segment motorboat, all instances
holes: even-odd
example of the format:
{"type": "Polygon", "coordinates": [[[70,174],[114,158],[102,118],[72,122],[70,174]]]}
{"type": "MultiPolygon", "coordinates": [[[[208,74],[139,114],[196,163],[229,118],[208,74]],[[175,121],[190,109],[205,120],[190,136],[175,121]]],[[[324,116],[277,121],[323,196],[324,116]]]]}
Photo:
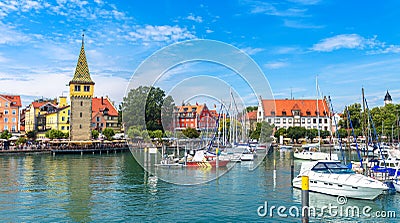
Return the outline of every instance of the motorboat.
{"type": "Polygon", "coordinates": [[[282,150],[289,150],[293,149],[293,146],[289,145],[281,145],[278,147],[282,150]]]}
{"type": "Polygon", "coordinates": [[[343,165],[340,161],[326,160],[319,160],[321,161],[303,162],[301,168],[299,175],[293,179],[293,187],[297,188],[301,188],[302,182],[302,176],[309,176],[309,191],[321,193],[336,196],[344,196],[350,198],[373,200],[389,189],[388,186],[381,182],[370,177],[365,176],[361,174],[358,174],[353,171],[347,166],[343,165]]]}
{"type": "Polygon", "coordinates": [[[240,144],[236,144],[233,149],[234,150],[236,154],[240,154],[240,160],[243,161],[252,161],[254,160],[256,155],[254,151],[249,145],[250,144],[244,143],[238,143],[240,144]]]}

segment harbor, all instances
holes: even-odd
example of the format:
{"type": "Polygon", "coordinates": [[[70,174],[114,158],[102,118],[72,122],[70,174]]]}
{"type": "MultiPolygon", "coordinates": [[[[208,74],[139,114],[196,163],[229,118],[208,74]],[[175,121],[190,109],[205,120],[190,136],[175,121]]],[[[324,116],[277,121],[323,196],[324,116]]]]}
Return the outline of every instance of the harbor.
{"type": "MultiPolygon", "coordinates": [[[[22,156],[0,156],[0,187],[2,191],[0,195],[0,214],[2,221],[42,221],[59,221],[86,222],[93,221],[148,222],[161,221],[166,222],[189,221],[238,222],[301,222],[301,216],[291,217],[287,209],[285,217],[280,216],[276,210],[262,216],[264,209],[257,210],[267,202],[268,208],[283,206],[289,208],[301,208],[301,191],[291,187],[291,167],[292,151],[272,151],[257,168],[252,169],[253,162],[237,163],[227,172],[217,179],[189,187],[166,182],[161,179],[149,174],[135,160],[130,152],[102,154],[84,154],[83,156],[71,154],[53,156],[49,154],[22,156]]],[[[321,207],[329,205],[344,207],[352,206],[371,207],[371,215],[378,211],[399,214],[400,206],[400,194],[384,194],[373,200],[348,199],[347,204],[341,205],[337,203],[337,197],[310,192],[310,206],[321,207]]],[[[331,216],[327,214],[310,218],[310,222],[398,222],[398,215],[384,218],[362,216],[331,216]]],[[[206,174],[215,174],[216,169],[186,169],[187,173],[200,177],[206,174]]],[[[296,176],[299,172],[301,161],[294,159],[294,170],[296,176]]]]}

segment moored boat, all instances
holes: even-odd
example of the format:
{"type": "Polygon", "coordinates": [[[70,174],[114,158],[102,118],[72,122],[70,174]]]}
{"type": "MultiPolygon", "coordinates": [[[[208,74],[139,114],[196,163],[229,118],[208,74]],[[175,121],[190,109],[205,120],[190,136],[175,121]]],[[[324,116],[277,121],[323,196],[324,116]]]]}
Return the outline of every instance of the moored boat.
{"type": "Polygon", "coordinates": [[[301,169],[299,174],[293,181],[293,187],[297,188],[301,188],[302,180],[302,176],[309,176],[309,191],[338,196],[344,196],[352,198],[372,200],[376,198],[385,191],[389,189],[384,183],[369,177],[356,173],[346,166],[340,163],[340,161],[322,160],[321,161],[317,161],[302,163],[301,169]]]}

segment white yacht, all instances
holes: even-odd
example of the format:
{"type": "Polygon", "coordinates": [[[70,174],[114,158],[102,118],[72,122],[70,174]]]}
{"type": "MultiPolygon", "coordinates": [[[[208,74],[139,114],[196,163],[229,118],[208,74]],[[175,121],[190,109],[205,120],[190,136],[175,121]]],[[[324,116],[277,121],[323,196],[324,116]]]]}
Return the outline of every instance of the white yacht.
{"type": "Polygon", "coordinates": [[[302,180],[302,176],[309,176],[309,190],[315,192],[337,196],[344,196],[351,198],[373,200],[389,188],[383,183],[374,179],[354,172],[346,166],[337,161],[322,160],[320,161],[306,162],[302,163],[300,173],[297,177],[293,179],[293,187],[297,188],[301,188],[302,180]]]}
{"type": "Polygon", "coordinates": [[[302,150],[304,151],[295,151],[293,155],[294,155],[294,158],[306,160],[339,160],[338,157],[338,155],[334,153],[329,153],[318,151],[306,150],[302,150]]]}

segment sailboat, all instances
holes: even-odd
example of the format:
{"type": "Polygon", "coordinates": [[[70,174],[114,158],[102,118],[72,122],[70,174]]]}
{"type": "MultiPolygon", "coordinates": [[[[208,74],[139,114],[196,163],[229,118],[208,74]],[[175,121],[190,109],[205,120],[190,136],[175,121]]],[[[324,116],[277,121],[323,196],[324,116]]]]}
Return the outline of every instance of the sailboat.
{"type": "Polygon", "coordinates": [[[301,151],[297,150],[294,152],[294,158],[306,160],[338,160],[338,158],[337,154],[325,153],[327,152],[321,152],[320,148],[321,142],[320,132],[319,117],[319,103],[318,96],[319,98],[318,87],[318,80],[316,76],[316,81],[317,103],[316,103],[318,126],[317,125],[318,133],[318,140],[319,140],[317,144],[307,144],[302,146],[302,150],[301,151]]]}

